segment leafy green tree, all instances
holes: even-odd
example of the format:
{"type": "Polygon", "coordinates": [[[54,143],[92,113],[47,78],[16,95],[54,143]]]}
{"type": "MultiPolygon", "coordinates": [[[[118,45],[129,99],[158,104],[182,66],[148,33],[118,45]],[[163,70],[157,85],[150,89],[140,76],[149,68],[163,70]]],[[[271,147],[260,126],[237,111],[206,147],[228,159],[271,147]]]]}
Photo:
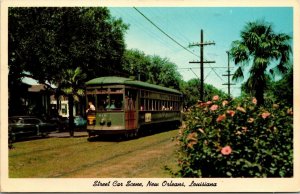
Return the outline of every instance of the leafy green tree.
{"type": "Polygon", "coordinates": [[[153,56],[145,55],[142,51],[136,50],[127,50],[124,55],[123,62],[123,68],[128,74],[137,78],[140,77],[140,81],[146,81],[150,83],[159,85],[172,88],[179,89],[179,83],[181,79],[181,75],[177,70],[177,66],[166,58],[162,58],[159,56],[153,56]]]}
{"type": "Polygon", "coordinates": [[[159,80],[161,85],[170,87],[175,89],[179,89],[180,87],[179,88],[180,81],[182,78],[180,74],[177,70],[177,68],[176,64],[173,63],[167,60],[166,59],[166,63],[161,67],[161,71],[158,76],[158,80],[159,80]]]}
{"type": "Polygon", "coordinates": [[[125,50],[124,33],[127,27],[120,19],[117,20],[111,17],[108,8],[10,8],[9,13],[9,50],[10,60],[9,67],[13,66],[19,70],[18,74],[24,76],[21,72],[27,71],[34,78],[41,82],[55,83],[57,73],[64,69],[73,68],[80,64],[82,70],[92,77],[110,74],[116,74],[115,70],[120,67],[123,54],[125,50]]]}
{"type": "Polygon", "coordinates": [[[79,97],[84,95],[84,89],[83,80],[85,80],[86,76],[78,66],[75,70],[73,69],[68,69],[63,71],[62,74],[62,81],[60,87],[63,92],[68,96],[69,116],[69,126],[70,136],[74,136],[74,114],[73,110],[74,104],[74,100],[78,101],[79,97]]]}
{"type": "Polygon", "coordinates": [[[270,83],[270,86],[268,92],[275,100],[276,103],[280,102],[285,104],[289,106],[292,106],[293,104],[293,68],[291,68],[288,72],[281,80],[274,82],[270,83]]]}
{"type": "Polygon", "coordinates": [[[204,100],[207,101],[208,101],[212,100],[213,96],[217,95],[222,98],[224,99],[228,97],[228,94],[218,89],[212,85],[210,84],[204,84],[204,91],[205,95],[204,100]]]}
{"type": "Polygon", "coordinates": [[[70,8],[46,8],[42,7],[26,8],[14,7],[16,8],[9,8],[9,23],[8,30],[9,35],[8,39],[9,43],[9,89],[13,90],[16,81],[20,82],[22,77],[30,77],[41,83],[47,84],[51,89],[51,85],[60,85],[61,79],[60,73],[67,69],[75,69],[79,65],[82,71],[87,74],[87,79],[105,75],[120,75],[121,63],[125,49],[124,34],[128,26],[123,23],[121,19],[116,19],[111,16],[108,9],[99,7],[91,8],[82,8],[78,7],[70,8]]]}
{"type": "Polygon", "coordinates": [[[142,81],[146,81],[148,78],[148,73],[149,72],[145,71],[146,67],[150,65],[150,60],[149,56],[146,56],[143,52],[136,49],[132,49],[130,50],[126,50],[123,57],[123,65],[122,65],[124,72],[130,76],[132,76],[136,78],[134,79],[139,79],[142,81]]]}
{"type": "MultiPolygon", "coordinates": [[[[184,106],[190,107],[190,106],[194,105],[198,102],[200,94],[199,91],[200,80],[196,78],[195,78],[186,82],[182,81],[180,85],[180,91],[183,93],[184,97],[184,106]]],[[[205,101],[209,101],[212,100],[213,96],[217,95],[220,97],[224,98],[228,95],[226,93],[220,90],[209,84],[204,84],[204,85],[205,101]]]]}
{"type": "Polygon", "coordinates": [[[198,79],[195,78],[188,81],[187,82],[183,81],[180,84],[180,90],[183,94],[184,107],[185,106],[189,107],[195,104],[199,99],[200,94],[199,91],[199,79],[198,79]]]}
{"type": "Polygon", "coordinates": [[[271,24],[263,21],[248,22],[241,32],[241,40],[234,41],[231,48],[230,53],[235,63],[238,67],[233,76],[233,80],[237,80],[242,79],[247,76],[248,71],[244,68],[248,65],[251,64],[248,77],[245,84],[245,88],[247,92],[255,96],[259,105],[264,104],[264,93],[267,87],[266,80],[270,77],[276,74],[285,74],[289,68],[288,64],[291,52],[290,42],[291,38],[289,35],[282,33],[275,33],[271,24]]]}

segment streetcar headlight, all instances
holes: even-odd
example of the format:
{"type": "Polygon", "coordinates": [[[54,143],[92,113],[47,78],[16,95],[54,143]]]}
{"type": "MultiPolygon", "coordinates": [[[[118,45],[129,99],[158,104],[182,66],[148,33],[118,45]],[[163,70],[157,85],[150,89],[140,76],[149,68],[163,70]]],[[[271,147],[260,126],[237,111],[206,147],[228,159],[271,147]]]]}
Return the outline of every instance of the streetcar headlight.
{"type": "Polygon", "coordinates": [[[105,125],[105,119],[103,117],[100,121],[100,125],[105,125]]]}
{"type": "Polygon", "coordinates": [[[110,127],[111,125],[111,121],[109,121],[111,120],[107,121],[107,126],[110,127]]]}

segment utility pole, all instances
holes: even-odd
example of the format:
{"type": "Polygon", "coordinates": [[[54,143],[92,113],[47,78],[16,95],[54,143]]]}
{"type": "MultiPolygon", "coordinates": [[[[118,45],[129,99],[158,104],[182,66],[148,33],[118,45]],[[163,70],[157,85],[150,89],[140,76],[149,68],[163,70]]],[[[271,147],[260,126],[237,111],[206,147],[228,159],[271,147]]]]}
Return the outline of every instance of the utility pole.
{"type": "Polygon", "coordinates": [[[231,84],[230,81],[230,76],[234,74],[230,74],[230,58],[229,51],[226,51],[226,52],[228,56],[228,69],[227,72],[229,73],[221,76],[227,76],[228,78],[228,83],[221,84],[224,85],[228,85],[228,100],[230,100],[231,99],[230,88],[231,85],[235,85],[236,84],[231,84]]]}
{"type": "Polygon", "coordinates": [[[209,45],[215,45],[215,43],[213,42],[204,42],[203,34],[203,30],[201,29],[200,39],[200,43],[194,43],[189,45],[189,47],[194,46],[200,46],[200,61],[192,61],[188,63],[200,63],[200,90],[199,88],[200,96],[200,100],[203,101],[204,101],[204,63],[215,63],[215,61],[204,61],[203,56],[204,50],[204,46],[209,45]]]}

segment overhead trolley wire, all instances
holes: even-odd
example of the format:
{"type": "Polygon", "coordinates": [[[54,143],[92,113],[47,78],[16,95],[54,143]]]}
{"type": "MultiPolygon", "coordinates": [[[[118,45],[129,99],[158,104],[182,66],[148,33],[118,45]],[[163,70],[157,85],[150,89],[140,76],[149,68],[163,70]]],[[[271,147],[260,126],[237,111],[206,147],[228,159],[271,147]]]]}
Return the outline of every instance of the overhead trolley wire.
{"type": "MultiPolygon", "coordinates": [[[[174,42],[185,50],[197,57],[201,57],[198,55],[197,55],[191,51],[189,50],[181,44],[175,40],[175,39],[170,36],[159,27],[146,16],[139,10],[135,7],[132,7],[140,14],[155,27],[161,32],[174,42]]],[[[223,81],[224,81],[217,73],[214,68],[209,65],[215,74],[223,81]]]]}
{"type": "MultiPolygon", "coordinates": [[[[126,11],[128,12],[124,13],[130,21],[128,22],[132,22],[137,28],[138,29],[142,31],[150,37],[157,41],[161,44],[166,46],[172,50],[173,51],[175,51],[174,47],[171,44],[171,43],[158,36],[153,35],[155,34],[150,33],[150,26],[148,26],[138,21],[132,14],[134,14],[134,13],[130,11],[131,12],[126,11]]],[[[115,11],[122,15],[123,15],[122,11],[118,10],[115,11]]],[[[133,9],[132,11],[134,11],[133,9]]]]}
{"type": "MultiPolygon", "coordinates": [[[[172,25],[172,27],[177,28],[172,31],[173,38],[174,36],[178,39],[176,40],[181,39],[181,41],[186,42],[192,42],[186,37],[187,36],[180,31],[183,29],[179,28],[178,29],[178,24],[176,25],[172,25]]],[[[158,12],[160,12],[156,10],[158,9],[151,9],[147,10],[150,11],[151,15],[154,15],[154,17],[160,18],[161,13],[156,13],[158,12]]],[[[174,20],[170,20],[169,17],[164,17],[164,20],[169,24],[173,23],[172,21],[174,20]]],[[[157,20],[156,23],[158,22],[157,20]]],[[[160,19],[159,21],[161,21],[160,19]]],[[[161,22],[160,24],[162,24],[161,22]]]]}
{"type": "Polygon", "coordinates": [[[170,39],[185,50],[194,55],[195,56],[200,57],[194,53],[193,52],[189,50],[181,44],[175,40],[175,39],[170,36],[159,27],[146,16],[140,11],[135,7],[132,7],[139,13],[148,21],[160,31],[170,39]]]}

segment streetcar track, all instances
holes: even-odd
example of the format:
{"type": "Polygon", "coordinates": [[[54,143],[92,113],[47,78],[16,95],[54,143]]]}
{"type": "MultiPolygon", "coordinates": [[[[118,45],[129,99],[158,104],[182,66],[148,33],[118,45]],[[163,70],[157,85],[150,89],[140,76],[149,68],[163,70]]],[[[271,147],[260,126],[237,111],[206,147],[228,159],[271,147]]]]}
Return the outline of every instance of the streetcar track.
{"type": "MultiPolygon", "coordinates": [[[[46,178],[61,178],[75,173],[79,171],[81,171],[85,169],[90,168],[94,166],[99,165],[99,163],[104,163],[110,160],[120,157],[137,152],[149,147],[149,144],[142,146],[137,149],[133,150],[131,150],[114,155],[110,157],[87,164],[82,165],[79,169],[75,169],[68,172],[61,172],[59,175],[49,176],[46,178]]],[[[155,145],[159,145],[162,144],[167,141],[171,139],[172,138],[167,138],[157,142],[155,142],[155,145]]]]}
{"type": "MultiPolygon", "coordinates": [[[[54,151],[54,150],[59,148],[60,149],[62,147],[66,148],[75,146],[80,144],[82,145],[91,144],[90,142],[86,141],[84,142],[79,142],[70,144],[66,144],[55,146],[48,148],[42,149],[38,149],[26,152],[16,154],[12,154],[8,157],[12,157],[13,158],[19,156],[30,154],[41,152],[50,151],[54,151]]],[[[99,147],[107,146],[118,142],[106,142],[104,143],[108,143],[101,146],[99,147]]]]}

